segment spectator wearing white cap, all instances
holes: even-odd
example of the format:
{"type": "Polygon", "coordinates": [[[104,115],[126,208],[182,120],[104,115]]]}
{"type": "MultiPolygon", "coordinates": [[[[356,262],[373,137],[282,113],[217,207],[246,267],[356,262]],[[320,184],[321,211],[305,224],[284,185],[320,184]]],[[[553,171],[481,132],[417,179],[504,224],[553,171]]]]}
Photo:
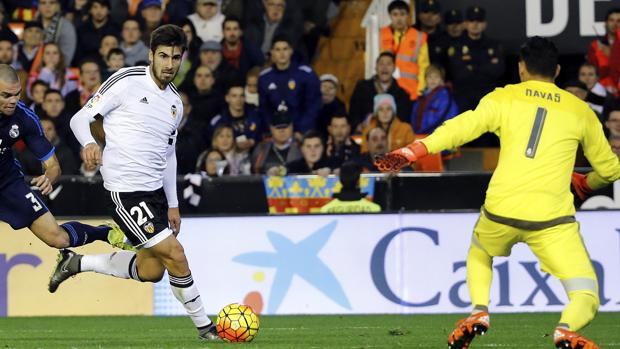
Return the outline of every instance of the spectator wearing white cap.
{"type": "Polygon", "coordinates": [[[358,81],[355,87],[349,103],[349,112],[350,121],[354,130],[361,130],[361,127],[373,113],[373,99],[376,95],[385,93],[393,96],[396,102],[399,120],[408,122],[412,105],[407,92],[401,88],[393,77],[396,67],[395,63],[396,59],[393,53],[387,52],[383,52],[376,58],[375,75],[368,79],[358,81]]]}
{"type": "Polygon", "coordinates": [[[395,100],[393,96],[389,94],[379,94],[374,97],[374,112],[367,125],[363,128],[362,137],[361,152],[368,152],[367,135],[374,128],[379,127],[386,131],[388,140],[388,152],[400,148],[402,144],[409,144],[415,140],[415,136],[411,126],[409,123],[401,121],[396,117],[397,109],[395,100]]]}
{"type": "Polygon", "coordinates": [[[346,109],[344,104],[337,96],[339,85],[339,80],[334,74],[324,74],[320,76],[321,83],[320,87],[321,91],[321,101],[322,105],[316,123],[316,130],[319,131],[325,139],[328,133],[327,128],[330,122],[332,116],[338,115],[339,116],[346,116],[346,109]]]}
{"type": "Polygon", "coordinates": [[[194,25],[198,36],[204,41],[221,41],[223,37],[222,28],[222,24],[225,18],[220,9],[220,4],[218,0],[198,0],[196,3],[195,13],[189,15],[188,17],[194,25]]]}

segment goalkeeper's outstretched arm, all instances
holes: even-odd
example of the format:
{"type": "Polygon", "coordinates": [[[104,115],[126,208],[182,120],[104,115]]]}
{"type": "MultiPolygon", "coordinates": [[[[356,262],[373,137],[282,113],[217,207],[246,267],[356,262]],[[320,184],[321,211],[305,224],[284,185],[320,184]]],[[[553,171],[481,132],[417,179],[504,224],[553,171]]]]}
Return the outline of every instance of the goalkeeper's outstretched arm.
{"type": "Polygon", "coordinates": [[[447,149],[454,149],[477,138],[485,132],[498,132],[502,114],[500,105],[502,89],[496,89],[494,92],[490,93],[481,100],[477,108],[463,113],[454,118],[447,121],[430,135],[422,140],[414,142],[405,147],[393,151],[377,159],[375,163],[378,169],[384,172],[396,172],[428,154],[435,154],[447,149]]]}

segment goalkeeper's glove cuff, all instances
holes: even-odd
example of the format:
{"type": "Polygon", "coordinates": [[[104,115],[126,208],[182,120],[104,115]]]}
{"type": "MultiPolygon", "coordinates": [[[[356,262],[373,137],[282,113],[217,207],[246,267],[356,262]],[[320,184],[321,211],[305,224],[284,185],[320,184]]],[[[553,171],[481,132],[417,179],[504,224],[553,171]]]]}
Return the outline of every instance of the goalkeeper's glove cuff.
{"type": "Polygon", "coordinates": [[[589,194],[593,191],[589,185],[586,177],[588,176],[574,172],[572,174],[571,182],[575,191],[575,192],[580,199],[583,200],[585,199],[587,194],[589,194]]]}
{"type": "Polygon", "coordinates": [[[398,149],[393,152],[394,153],[401,155],[405,157],[410,164],[425,156],[428,155],[428,150],[424,144],[419,141],[415,141],[405,147],[398,149]]]}

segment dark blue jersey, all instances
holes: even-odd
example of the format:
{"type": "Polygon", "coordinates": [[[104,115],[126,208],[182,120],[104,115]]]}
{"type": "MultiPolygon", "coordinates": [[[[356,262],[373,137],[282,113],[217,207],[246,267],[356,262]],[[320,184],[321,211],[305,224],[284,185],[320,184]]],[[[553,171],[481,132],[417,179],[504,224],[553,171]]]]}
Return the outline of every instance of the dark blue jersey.
{"type": "Polygon", "coordinates": [[[258,84],[258,90],[260,98],[259,106],[262,119],[265,125],[269,125],[273,114],[277,111],[283,103],[293,118],[294,131],[303,133],[316,127],[316,122],[321,106],[320,80],[312,69],[308,66],[303,65],[299,66],[292,64],[285,70],[278,70],[275,66],[262,71],[259,77],[258,84]]]}
{"type": "Polygon", "coordinates": [[[22,102],[18,102],[15,112],[11,115],[0,115],[0,190],[4,189],[5,186],[15,180],[24,178],[19,163],[15,158],[12,151],[13,146],[18,140],[23,140],[31,152],[41,161],[45,161],[51,157],[54,153],[54,148],[46,138],[41,124],[37,115],[32,111],[22,102]]]}

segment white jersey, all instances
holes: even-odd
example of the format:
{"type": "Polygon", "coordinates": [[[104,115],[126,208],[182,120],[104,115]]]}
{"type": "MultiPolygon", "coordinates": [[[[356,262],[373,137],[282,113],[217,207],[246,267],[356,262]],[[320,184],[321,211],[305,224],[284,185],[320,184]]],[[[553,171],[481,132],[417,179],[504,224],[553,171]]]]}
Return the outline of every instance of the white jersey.
{"type": "Polygon", "coordinates": [[[164,172],[167,167],[168,151],[174,151],[178,126],[183,115],[183,105],[178,92],[172,83],[162,90],[158,87],[151,76],[149,67],[123,68],[106,80],[82,110],[92,118],[98,114],[103,116],[103,127],[105,132],[106,144],[103,153],[101,172],[104,180],[104,186],[107,190],[115,192],[153,191],[163,187],[164,172]]]}

